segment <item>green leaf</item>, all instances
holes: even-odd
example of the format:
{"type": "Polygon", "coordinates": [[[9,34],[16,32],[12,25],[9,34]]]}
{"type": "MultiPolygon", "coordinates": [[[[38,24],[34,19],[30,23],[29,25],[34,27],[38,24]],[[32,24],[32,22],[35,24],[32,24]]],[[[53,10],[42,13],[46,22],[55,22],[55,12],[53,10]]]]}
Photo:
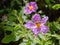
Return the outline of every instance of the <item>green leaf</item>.
{"type": "Polygon", "coordinates": [[[10,42],[15,40],[15,38],[14,34],[9,34],[11,35],[7,35],[2,39],[2,43],[10,43],[10,42]]]}
{"type": "Polygon", "coordinates": [[[30,41],[28,41],[26,45],[31,45],[32,42],[30,41]]]}
{"type": "Polygon", "coordinates": [[[4,30],[13,31],[13,27],[9,26],[4,26],[3,28],[4,30]]]}
{"type": "Polygon", "coordinates": [[[50,0],[46,0],[44,1],[48,4],[50,4],[50,0]]]}
{"type": "Polygon", "coordinates": [[[23,42],[18,45],[27,45],[25,44],[27,43],[23,42]]]}
{"type": "Polygon", "coordinates": [[[58,22],[54,22],[55,27],[60,30],[60,24],[58,22]]]}
{"type": "Polygon", "coordinates": [[[3,13],[4,11],[5,10],[0,10],[0,13],[3,13]]]}
{"type": "Polygon", "coordinates": [[[39,34],[39,36],[42,40],[46,40],[45,36],[43,34],[39,34]]]}
{"type": "Polygon", "coordinates": [[[53,37],[57,37],[55,38],[60,39],[60,35],[55,34],[53,35],[51,36],[53,37]]]}
{"type": "Polygon", "coordinates": [[[50,28],[50,31],[52,34],[56,32],[54,31],[57,30],[57,29],[54,24],[53,22],[49,22],[47,23],[50,28]]]}
{"type": "Polygon", "coordinates": [[[53,0],[46,0],[44,1],[48,4],[51,4],[51,2],[55,1],[53,0]]]}
{"type": "Polygon", "coordinates": [[[55,21],[60,22],[60,17],[55,21]]]}
{"type": "Polygon", "coordinates": [[[9,16],[8,14],[8,20],[11,22],[16,22],[16,17],[15,16],[10,14],[9,16]]]}
{"type": "Polygon", "coordinates": [[[18,30],[14,32],[15,36],[16,36],[15,41],[17,41],[24,35],[22,31],[18,30]]]}
{"type": "Polygon", "coordinates": [[[17,10],[13,10],[12,13],[12,14],[17,15],[17,10]]]}
{"type": "Polygon", "coordinates": [[[21,30],[19,29],[21,28],[19,24],[15,24],[14,28],[14,32],[15,31],[21,30]]]}
{"type": "Polygon", "coordinates": [[[23,22],[23,17],[22,19],[23,14],[23,10],[21,10],[18,15],[19,15],[19,20],[22,25],[23,22]]]}
{"type": "Polygon", "coordinates": [[[60,4],[56,4],[51,7],[56,10],[60,9],[60,4]]]}

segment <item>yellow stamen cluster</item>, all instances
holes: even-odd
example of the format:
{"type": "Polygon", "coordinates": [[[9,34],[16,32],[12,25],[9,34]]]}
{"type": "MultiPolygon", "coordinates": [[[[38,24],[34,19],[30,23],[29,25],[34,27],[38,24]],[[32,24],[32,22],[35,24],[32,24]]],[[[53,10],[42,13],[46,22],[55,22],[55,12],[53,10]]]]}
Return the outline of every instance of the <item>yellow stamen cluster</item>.
{"type": "Polygon", "coordinates": [[[32,10],[33,8],[33,6],[29,6],[29,9],[32,10]]]}
{"type": "Polygon", "coordinates": [[[41,25],[40,22],[37,22],[36,25],[38,29],[41,25]]]}

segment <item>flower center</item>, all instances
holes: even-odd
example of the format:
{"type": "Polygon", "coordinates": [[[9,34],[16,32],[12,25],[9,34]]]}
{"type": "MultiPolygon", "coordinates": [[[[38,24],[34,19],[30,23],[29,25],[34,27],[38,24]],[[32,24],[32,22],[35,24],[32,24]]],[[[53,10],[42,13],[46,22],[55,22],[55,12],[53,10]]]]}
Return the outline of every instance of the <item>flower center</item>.
{"type": "Polygon", "coordinates": [[[36,25],[38,29],[41,25],[40,22],[37,22],[36,25]]]}
{"type": "Polygon", "coordinates": [[[29,6],[29,9],[32,10],[33,8],[33,6],[29,6]]]}

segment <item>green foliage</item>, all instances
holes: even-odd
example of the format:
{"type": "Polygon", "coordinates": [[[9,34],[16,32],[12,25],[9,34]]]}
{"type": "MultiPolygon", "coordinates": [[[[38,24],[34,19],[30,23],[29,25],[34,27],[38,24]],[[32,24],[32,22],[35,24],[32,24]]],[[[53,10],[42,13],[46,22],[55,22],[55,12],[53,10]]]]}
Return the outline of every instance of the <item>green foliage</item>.
{"type": "Polygon", "coordinates": [[[60,24],[58,22],[54,22],[55,27],[59,30],[60,30],[60,24]]]}
{"type": "Polygon", "coordinates": [[[10,42],[15,40],[15,38],[14,34],[9,34],[11,35],[7,35],[3,38],[2,42],[5,43],[10,43],[10,42]]]}
{"type": "Polygon", "coordinates": [[[55,1],[53,0],[46,0],[44,1],[48,4],[51,4],[51,2],[55,1]]]}
{"type": "Polygon", "coordinates": [[[4,26],[3,28],[4,30],[13,31],[13,27],[9,26],[4,26]]]}
{"type": "MultiPolygon", "coordinates": [[[[30,20],[34,14],[34,13],[30,14],[30,15],[24,14],[24,9],[26,4],[27,4],[27,2],[29,2],[30,0],[13,0],[9,3],[10,4],[9,7],[6,8],[5,5],[4,6],[6,9],[1,9],[0,12],[3,17],[3,14],[5,14],[7,18],[7,21],[2,20],[3,18],[0,18],[2,21],[1,21],[1,23],[0,23],[2,26],[0,26],[0,28],[2,28],[4,32],[4,36],[2,40],[2,43],[10,43],[11,42],[19,41],[20,40],[21,43],[19,45],[53,45],[54,44],[55,45],[56,44],[56,40],[58,40],[58,42],[57,45],[60,44],[60,35],[59,34],[60,34],[60,32],[59,32],[59,34],[56,33],[56,31],[60,31],[60,23],[59,22],[60,22],[60,18],[57,19],[56,21],[53,22],[49,22],[49,19],[47,23],[48,26],[49,26],[50,29],[49,32],[45,34],[39,33],[37,36],[34,36],[33,32],[32,32],[32,30],[27,29],[24,27],[24,25],[28,20],[30,20]],[[7,31],[11,31],[11,34],[8,34],[6,33],[7,31]],[[23,41],[21,41],[20,39],[22,39],[23,41]],[[23,3],[22,2],[23,2],[23,3]],[[25,4],[25,5],[24,4],[25,4]],[[5,12],[6,11],[6,12],[5,12]]],[[[60,4],[56,4],[54,5],[51,2],[54,2],[55,0],[44,0],[46,4],[44,4],[44,6],[47,5],[49,10],[52,8],[56,10],[60,9],[60,4]],[[51,6],[49,7],[49,6],[51,6]],[[52,5],[53,5],[53,6],[52,5]]],[[[41,14],[41,17],[44,17],[46,14],[44,14],[45,12],[42,12],[46,10],[37,10],[38,12],[35,13],[40,13],[41,14]]],[[[35,0],[37,3],[39,0],[35,0]]],[[[38,6],[38,8],[42,8],[38,6]]],[[[33,0],[31,0],[32,2],[33,0]]],[[[38,5],[38,3],[37,4],[38,5]]],[[[50,15],[49,15],[50,16],[50,15]]],[[[50,17],[49,18],[50,18],[50,17]]]]}
{"type": "Polygon", "coordinates": [[[51,7],[56,10],[60,9],[60,4],[56,4],[51,7]]]}
{"type": "Polygon", "coordinates": [[[45,2],[47,6],[47,7],[51,9],[53,4],[50,2],[54,2],[54,0],[45,0],[45,2]]]}

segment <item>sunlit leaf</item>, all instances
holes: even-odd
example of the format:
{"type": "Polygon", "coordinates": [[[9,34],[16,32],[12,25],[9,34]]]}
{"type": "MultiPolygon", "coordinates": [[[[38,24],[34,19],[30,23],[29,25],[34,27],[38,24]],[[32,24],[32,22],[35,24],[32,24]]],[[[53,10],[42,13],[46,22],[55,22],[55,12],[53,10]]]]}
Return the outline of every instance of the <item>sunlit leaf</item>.
{"type": "Polygon", "coordinates": [[[60,9],[60,4],[56,4],[51,7],[56,10],[60,9]]]}
{"type": "Polygon", "coordinates": [[[39,34],[39,36],[42,40],[46,40],[45,36],[43,34],[39,34]]]}

